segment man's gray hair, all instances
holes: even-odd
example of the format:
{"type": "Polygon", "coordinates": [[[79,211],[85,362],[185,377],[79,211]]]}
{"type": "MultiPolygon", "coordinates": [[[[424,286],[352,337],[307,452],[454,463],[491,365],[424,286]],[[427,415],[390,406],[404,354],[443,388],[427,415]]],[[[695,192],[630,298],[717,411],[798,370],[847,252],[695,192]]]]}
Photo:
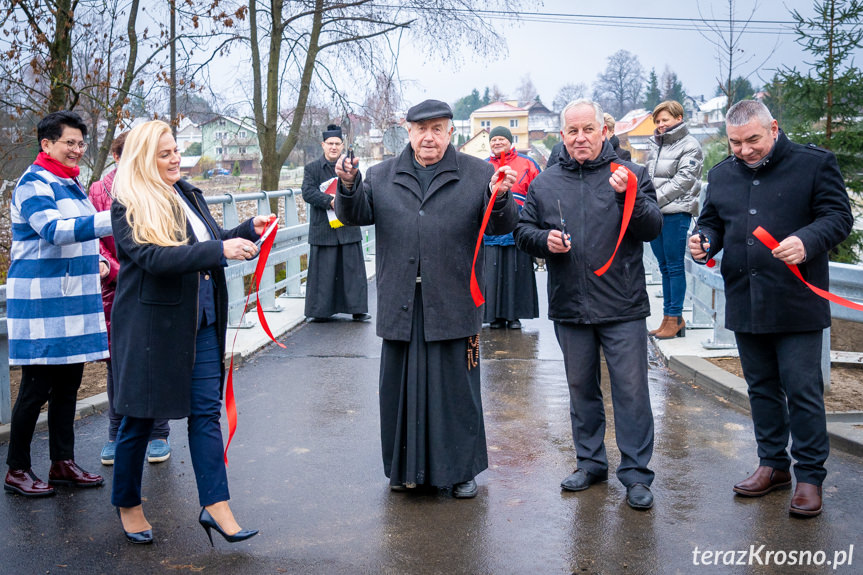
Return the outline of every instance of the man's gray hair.
{"type": "Polygon", "coordinates": [[[753,119],[757,119],[762,126],[769,127],[774,119],[768,108],[762,102],[755,100],[741,100],[730,107],[726,114],[726,125],[734,127],[742,126],[750,123],[753,119]]]}
{"type": "Polygon", "coordinates": [[[589,99],[577,99],[567,104],[562,111],[560,115],[561,132],[566,124],[565,116],[568,111],[576,107],[583,106],[589,106],[594,109],[597,123],[600,128],[605,125],[604,123],[603,110],[599,104],[589,99]]]}

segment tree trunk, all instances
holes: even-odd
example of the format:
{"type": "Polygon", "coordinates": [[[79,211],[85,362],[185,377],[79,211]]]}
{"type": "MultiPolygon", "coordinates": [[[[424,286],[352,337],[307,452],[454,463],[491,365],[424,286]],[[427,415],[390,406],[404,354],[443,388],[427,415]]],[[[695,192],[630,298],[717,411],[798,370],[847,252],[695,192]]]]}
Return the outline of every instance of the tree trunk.
{"type": "Polygon", "coordinates": [[[50,81],[50,88],[48,106],[48,113],[66,109],[72,109],[77,102],[77,98],[69,98],[71,86],[72,27],[74,22],[74,9],[72,5],[72,0],[57,0],[56,5],[54,38],[49,44],[49,60],[47,64],[50,81]]]}

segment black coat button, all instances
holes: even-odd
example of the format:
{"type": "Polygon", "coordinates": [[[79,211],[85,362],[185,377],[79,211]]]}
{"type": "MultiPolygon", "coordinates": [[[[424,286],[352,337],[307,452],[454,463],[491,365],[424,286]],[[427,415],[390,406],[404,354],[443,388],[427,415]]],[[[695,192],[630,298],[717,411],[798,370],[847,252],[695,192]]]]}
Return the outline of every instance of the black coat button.
{"type": "Polygon", "coordinates": [[[749,213],[751,215],[756,215],[757,213],[757,209],[753,209],[755,208],[751,209],[750,208],[749,213]]]}
{"type": "Polygon", "coordinates": [[[407,311],[408,310],[408,306],[406,305],[402,305],[401,308],[403,311],[407,311]]]}
{"type": "Polygon", "coordinates": [[[760,181],[756,179],[757,180],[753,180],[753,186],[757,186],[760,185],[760,181]]]}
{"type": "Polygon", "coordinates": [[[414,263],[416,262],[416,258],[414,257],[410,257],[409,259],[409,263],[414,263]]]}
{"type": "Polygon", "coordinates": [[[424,214],[424,210],[420,210],[419,213],[420,216],[423,216],[424,214]]]}
{"type": "Polygon", "coordinates": [[[748,238],[747,241],[747,245],[751,246],[755,244],[754,239],[750,238],[748,238]]]}

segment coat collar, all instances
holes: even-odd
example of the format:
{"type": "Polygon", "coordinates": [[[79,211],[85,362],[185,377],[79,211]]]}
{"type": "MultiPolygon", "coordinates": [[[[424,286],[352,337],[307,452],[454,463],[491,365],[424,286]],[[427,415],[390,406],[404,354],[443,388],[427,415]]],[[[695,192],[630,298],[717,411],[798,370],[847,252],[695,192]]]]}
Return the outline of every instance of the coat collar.
{"type": "Polygon", "coordinates": [[[443,157],[436,165],[437,169],[429,188],[424,198],[413,165],[414,152],[409,143],[396,160],[394,183],[401,185],[409,189],[424,205],[432,195],[445,185],[453,181],[459,180],[459,165],[456,151],[452,144],[448,145],[443,157]]]}
{"type": "Polygon", "coordinates": [[[669,145],[689,135],[688,127],[685,122],[682,122],[672,129],[661,134],[655,132],[653,136],[649,139],[658,146],[669,145]]]}

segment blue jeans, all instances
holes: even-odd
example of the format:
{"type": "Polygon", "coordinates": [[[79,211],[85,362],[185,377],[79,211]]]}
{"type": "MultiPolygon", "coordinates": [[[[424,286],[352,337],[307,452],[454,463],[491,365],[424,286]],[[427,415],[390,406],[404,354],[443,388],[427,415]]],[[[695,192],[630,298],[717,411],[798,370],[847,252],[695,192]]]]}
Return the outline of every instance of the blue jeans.
{"type": "MultiPolygon", "coordinates": [[[[196,340],[196,353],[191,385],[191,412],[188,418],[188,433],[190,454],[197,483],[199,502],[202,507],[229,499],[226,470],[223,456],[223,440],[219,421],[221,410],[221,356],[215,324],[199,328],[196,340]]],[[[118,431],[113,480],[112,505],[120,507],[133,507],[141,504],[141,489],[143,469],[147,446],[155,420],[125,416],[118,431]]]]}
{"type": "Polygon", "coordinates": [[[687,213],[663,214],[663,226],[660,236],[649,243],[658,262],[662,277],[663,301],[663,314],[667,316],[682,317],[683,304],[686,291],[686,283],[684,261],[687,238],[692,216],[687,213]]]}

